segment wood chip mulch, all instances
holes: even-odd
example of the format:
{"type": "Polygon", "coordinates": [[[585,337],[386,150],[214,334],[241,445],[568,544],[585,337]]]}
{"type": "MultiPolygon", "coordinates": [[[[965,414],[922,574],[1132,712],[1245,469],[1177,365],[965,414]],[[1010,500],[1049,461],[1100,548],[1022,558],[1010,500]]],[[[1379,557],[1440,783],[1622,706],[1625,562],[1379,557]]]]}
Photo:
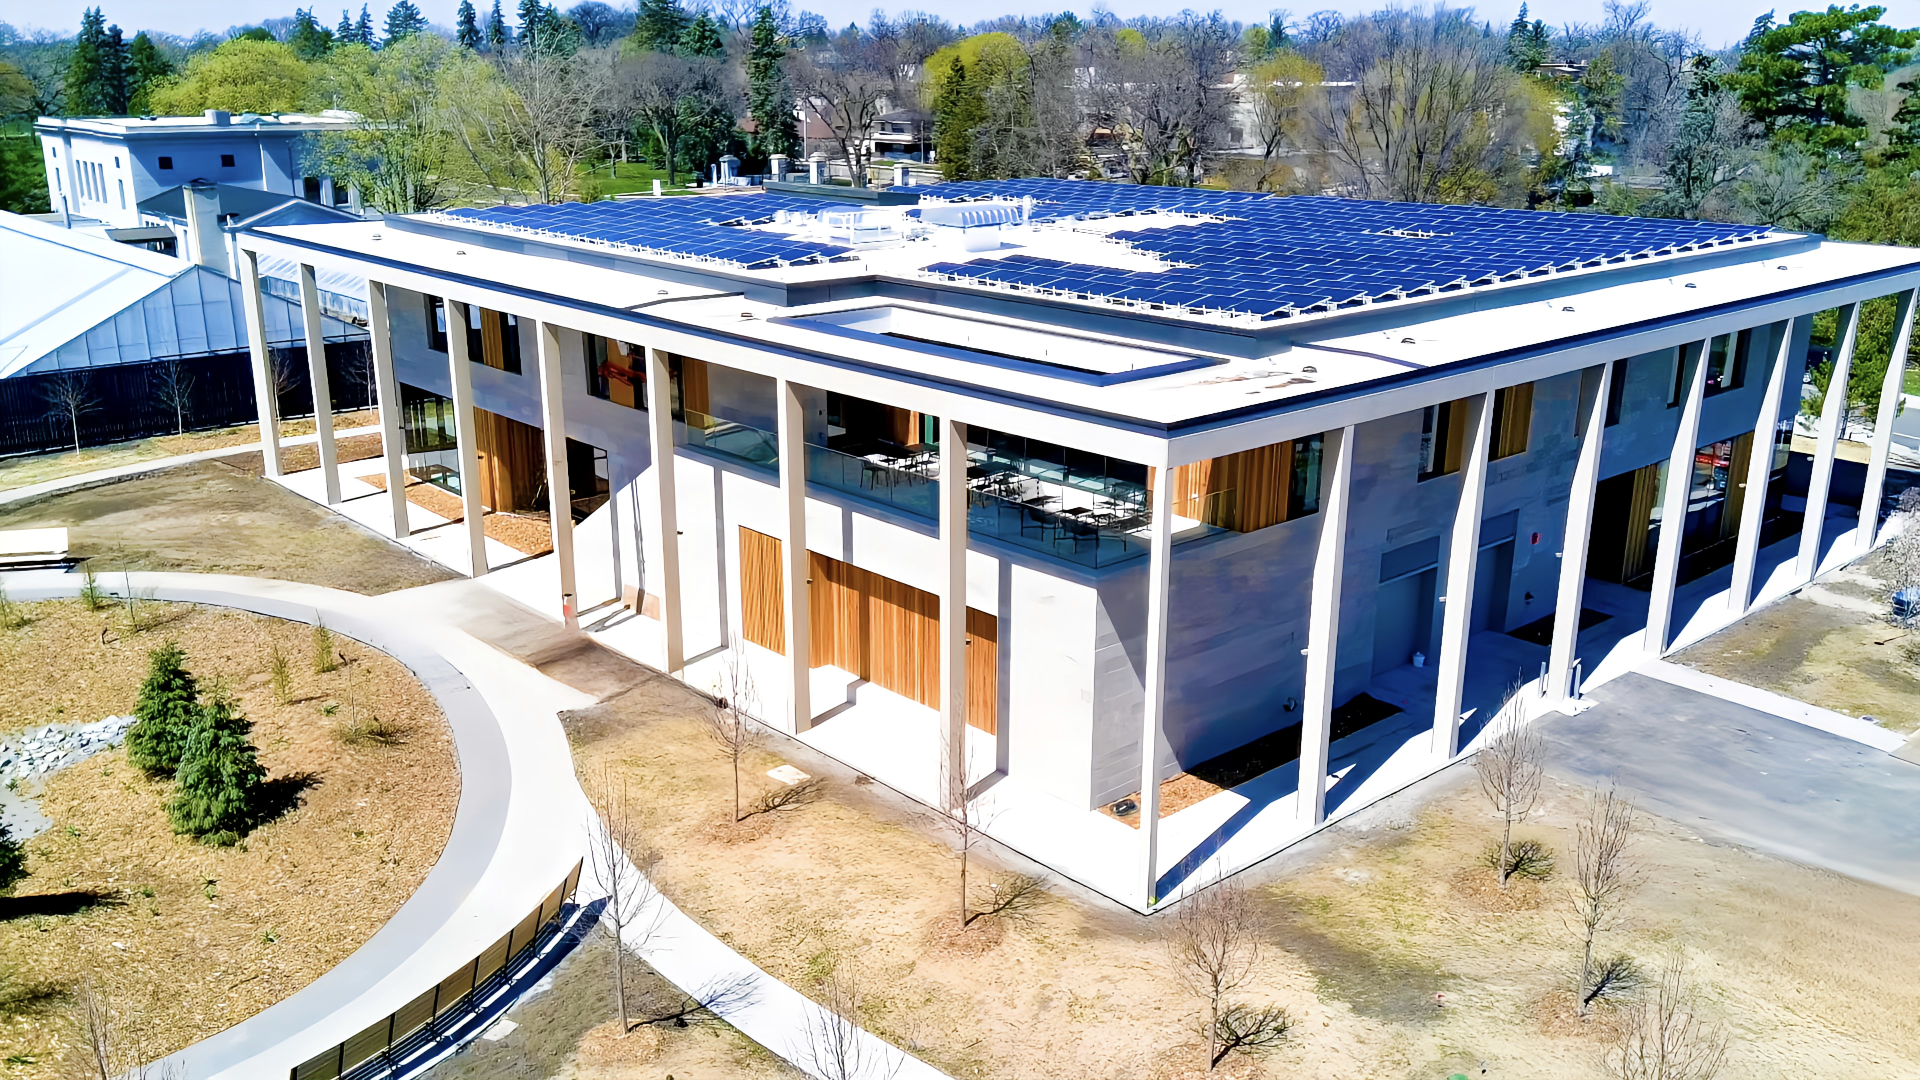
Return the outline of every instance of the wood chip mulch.
{"type": "MultiPolygon", "coordinates": [[[[530,557],[552,552],[551,523],[544,511],[507,512],[488,511],[483,520],[483,529],[488,537],[530,557]]],[[[464,521],[464,508],[461,498],[438,486],[410,478],[406,487],[408,501],[453,522],[464,521]]],[[[378,474],[360,478],[381,491],[386,491],[386,476],[378,474]]]]}

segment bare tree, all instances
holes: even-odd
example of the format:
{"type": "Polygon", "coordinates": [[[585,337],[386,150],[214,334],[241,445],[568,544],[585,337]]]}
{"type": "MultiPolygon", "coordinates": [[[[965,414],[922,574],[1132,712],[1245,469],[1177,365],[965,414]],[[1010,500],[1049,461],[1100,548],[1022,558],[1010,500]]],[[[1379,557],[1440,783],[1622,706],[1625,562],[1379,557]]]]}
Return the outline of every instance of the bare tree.
{"type": "Polygon", "coordinates": [[[1532,726],[1509,721],[1508,725],[1491,738],[1475,755],[1474,766],[1483,793],[1503,820],[1503,831],[1495,866],[1503,890],[1515,870],[1513,855],[1512,830],[1516,821],[1524,821],[1536,805],[1544,776],[1543,764],[1544,742],[1532,726]]]}
{"type": "Polygon", "coordinates": [[[894,92],[896,73],[888,68],[891,49],[884,49],[867,37],[847,41],[845,35],[834,47],[793,54],[790,59],[796,101],[828,128],[831,142],[850,169],[853,186],[867,186],[867,166],[871,153],[871,138],[886,107],[889,93],[894,92]]]}
{"type": "Polygon", "coordinates": [[[866,995],[855,961],[850,957],[837,957],[827,975],[819,982],[818,1009],[810,1011],[805,1028],[806,1050],[811,1071],[827,1080],[890,1080],[904,1065],[904,1055],[864,1032],[861,1024],[866,995]]]}
{"type": "Polygon", "coordinates": [[[760,743],[760,733],[753,725],[752,714],[757,707],[757,692],[742,649],[736,644],[723,658],[718,694],[701,715],[704,730],[731,768],[733,792],[733,822],[742,821],[740,774],[742,759],[760,743]]]}
{"type": "Polygon", "coordinates": [[[1688,979],[1685,951],[1676,945],[1668,950],[1650,996],[1626,1008],[1615,1046],[1609,1051],[1606,1061],[1609,1073],[1618,1080],[1713,1080],[1724,1066],[1729,1040],[1725,1028],[1700,1016],[1698,992],[1688,979]]]}
{"type": "Polygon", "coordinates": [[[269,374],[274,401],[273,415],[281,415],[281,404],[289,393],[301,384],[305,365],[303,360],[296,360],[291,349],[269,347],[269,374]]]}
{"type": "Polygon", "coordinates": [[[40,389],[52,417],[70,429],[73,452],[78,454],[81,448],[79,423],[82,415],[97,408],[101,403],[99,397],[93,391],[89,374],[84,370],[75,370],[50,376],[40,389]]]}
{"type": "Polygon", "coordinates": [[[1624,989],[1635,979],[1632,961],[1621,957],[1596,965],[1594,951],[1596,936],[1611,926],[1622,906],[1641,881],[1642,870],[1630,850],[1635,830],[1637,812],[1632,800],[1611,786],[1589,792],[1585,813],[1576,826],[1573,912],[1581,938],[1582,958],[1578,987],[1579,1011],[1584,1016],[1594,1001],[1624,989]]]}
{"type": "MultiPolygon", "coordinates": [[[[73,989],[72,1023],[79,1056],[73,1064],[77,1075],[85,1080],[143,1080],[152,1074],[146,1063],[151,1055],[140,1038],[141,1026],[114,1002],[91,974],[84,974],[73,989]]],[[[160,1080],[184,1080],[185,1072],[170,1065],[159,1072],[160,1080]]]]}
{"type": "Polygon", "coordinates": [[[705,111],[734,108],[738,90],[728,68],[718,60],[701,57],[685,57],[656,51],[620,56],[612,66],[608,107],[654,138],[668,173],[668,184],[677,183],[682,141],[705,111]]]}
{"type": "Polygon", "coordinates": [[[184,421],[193,403],[194,377],[178,358],[164,362],[154,369],[154,394],[156,399],[174,413],[176,421],[176,434],[184,433],[184,421]]]}
{"type": "Polygon", "coordinates": [[[609,54],[602,51],[583,51],[571,54],[545,49],[520,49],[499,58],[501,77],[512,93],[502,98],[507,107],[499,129],[504,147],[514,156],[520,174],[533,183],[535,196],[542,203],[553,203],[576,191],[578,166],[601,146],[595,118],[606,96],[611,74],[609,54]]]}
{"type": "Polygon", "coordinates": [[[1258,1010],[1228,1000],[1252,978],[1260,956],[1261,919],[1254,898],[1239,881],[1216,881],[1175,906],[1166,940],[1169,954],[1183,983],[1206,1004],[1207,1014],[1203,1032],[1210,1071],[1232,1052],[1270,1046],[1284,1038],[1293,1022],[1285,1010],[1273,1007],[1258,1010]]]}
{"type": "Polygon", "coordinates": [[[664,910],[647,875],[660,856],[646,842],[625,776],[609,765],[590,775],[583,786],[598,822],[590,838],[588,852],[593,872],[608,894],[601,916],[613,934],[613,980],[622,1035],[631,1030],[627,992],[628,984],[625,960],[628,947],[639,949],[658,926],[664,910]]]}
{"type": "Polygon", "coordinates": [[[1217,13],[1204,17],[1187,12],[1175,24],[1162,28],[1154,39],[1144,41],[1139,33],[1109,32],[1094,42],[1089,94],[1094,126],[1110,131],[1127,172],[1136,183],[1194,185],[1203,177],[1208,161],[1226,142],[1226,121],[1234,95],[1230,74],[1234,59],[1233,38],[1217,13]]]}

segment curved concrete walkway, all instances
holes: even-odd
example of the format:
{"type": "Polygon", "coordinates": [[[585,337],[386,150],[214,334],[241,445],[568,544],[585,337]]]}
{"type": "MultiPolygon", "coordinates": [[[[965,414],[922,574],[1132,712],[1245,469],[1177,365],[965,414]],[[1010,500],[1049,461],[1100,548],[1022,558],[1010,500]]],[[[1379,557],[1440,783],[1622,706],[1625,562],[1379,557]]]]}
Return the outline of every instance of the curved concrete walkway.
{"type": "MultiPolygon", "coordinates": [[[[299,583],[220,575],[137,573],[102,577],[101,585],[158,599],[230,607],[297,621],[323,620],[330,628],[388,653],[410,668],[440,703],[454,737],[463,786],[454,825],[442,855],[414,895],[364,946],[303,990],[254,1016],[157,1064],[200,1080],[274,1078],[381,1019],[481,953],[537,904],[584,853],[592,816],[578,787],[558,711],[591,705],[593,699],[503,654],[441,618],[435,597],[410,590],[371,597],[299,583]]],[[[668,979],[691,993],[726,984],[738,990],[718,1011],[734,1027],[815,1077],[827,1073],[812,1060],[808,1032],[829,1023],[819,1005],[754,966],[655,893],[644,940],[630,934],[628,943],[668,979]]],[[[867,1076],[935,1079],[943,1074],[865,1032],[858,1033],[867,1076]]],[[[54,570],[0,574],[11,597],[22,600],[74,597],[81,578],[54,570]]],[[[582,875],[582,898],[599,896],[589,870],[582,875]]]]}

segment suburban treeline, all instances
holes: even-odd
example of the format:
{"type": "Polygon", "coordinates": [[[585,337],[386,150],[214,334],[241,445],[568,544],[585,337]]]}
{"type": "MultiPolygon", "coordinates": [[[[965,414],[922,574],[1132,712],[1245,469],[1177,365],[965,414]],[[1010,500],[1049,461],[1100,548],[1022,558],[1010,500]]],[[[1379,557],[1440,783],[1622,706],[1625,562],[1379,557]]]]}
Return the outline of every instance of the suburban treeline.
{"type": "Polygon", "coordinates": [[[463,0],[453,28],[433,28],[410,0],[377,16],[365,5],[333,22],[310,8],[217,38],[125,33],[91,8],[74,37],[0,29],[0,109],[15,122],[39,114],[350,111],[363,118],[354,130],[316,143],[313,168],[354,184],[381,210],[415,211],[469,201],[599,198],[623,162],[675,184],[700,178],[726,154],[747,174],[765,172],[773,156],[824,154],[841,182],[868,183],[875,153],[909,157],[951,179],[1048,176],[1772,223],[1869,241],[1920,242],[1920,205],[1911,176],[1920,164],[1920,104],[1906,75],[1920,33],[1883,24],[1880,6],[1760,16],[1737,46],[1711,50],[1693,33],[1654,25],[1645,1],[1608,0],[1602,22],[1550,27],[1521,10],[1503,26],[1464,8],[1386,9],[1355,19],[1327,11],[1247,25],[1208,12],[1121,20],[1109,14],[993,18],[966,29],[917,11],[834,29],[818,15],[747,0],[688,7],[677,0],[641,0],[637,11],[590,0],[563,11],[533,0],[481,10],[463,0]]]}

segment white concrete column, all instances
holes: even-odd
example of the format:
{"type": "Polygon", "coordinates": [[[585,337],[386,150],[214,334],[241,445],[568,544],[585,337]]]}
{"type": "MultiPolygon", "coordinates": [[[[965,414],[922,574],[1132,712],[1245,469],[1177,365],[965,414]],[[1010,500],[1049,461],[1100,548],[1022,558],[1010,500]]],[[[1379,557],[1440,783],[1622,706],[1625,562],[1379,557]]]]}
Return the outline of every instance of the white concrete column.
{"type": "Polygon", "coordinates": [[[1432,751],[1440,760],[1449,760],[1458,753],[1458,738],[1469,645],[1475,572],[1489,458],[1493,392],[1468,399],[1466,427],[1467,446],[1461,473],[1461,488],[1449,544],[1440,648],[1437,663],[1432,751]]]}
{"type": "Polygon", "coordinates": [[[338,474],[330,380],[326,359],[323,325],[315,272],[311,265],[299,265],[299,283],[311,388],[313,397],[318,451],[327,505],[337,505],[341,500],[341,488],[338,474]]]}
{"type": "Polygon", "coordinates": [[[1613,372],[1613,363],[1596,365],[1600,377],[1592,401],[1579,403],[1584,421],[1581,443],[1570,486],[1567,514],[1560,555],[1561,563],[1549,660],[1546,693],[1558,701],[1578,698],[1580,689],[1572,684],[1572,668],[1576,655],[1596,493],[1613,372]]]}
{"type": "Polygon", "coordinates": [[[1903,386],[1908,351],[1913,327],[1916,291],[1908,290],[1899,294],[1893,349],[1884,378],[1875,423],[1873,440],[1861,505],[1860,526],[1857,533],[1858,548],[1863,552],[1872,548],[1878,539],[1880,529],[1879,506],[1883,494],[1893,427],[1903,386]]]}
{"type": "Polygon", "coordinates": [[[481,498],[475,409],[472,387],[468,329],[471,316],[467,303],[444,299],[447,318],[451,395],[455,421],[461,498],[469,551],[471,576],[478,577],[489,571],[485,542],[484,521],[485,509],[481,498]]]}
{"type": "Polygon", "coordinates": [[[671,413],[672,389],[667,353],[649,346],[646,350],[646,389],[652,463],[656,481],[658,519],[660,532],[661,556],[658,578],[664,645],[664,670],[671,674],[684,668],[684,654],[675,487],[675,458],[673,425],[671,413]]]}
{"type": "Polygon", "coordinates": [[[1817,572],[1834,460],[1847,409],[1846,396],[1852,357],[1858,330],[1860,304],[1855,303],[1840,307],[1836,338],[1837,346],[1817,428],[1815,453],[1812,461],[1803,525],[1794,577],[1796,584],[1811,581],[1817,572]]]}
{"type": "Polygon", "coordinates": [[[1325,486],[1320,502],[1317,550],[1311,586],[1301,726],[1298,791],[1300,823],[1311,827],[1325,819],[1325,800],[1343,576],[1355,428],[1350,426],[1324,433],[1322,452],[1325,486]]]}
{"type": "MultiPolygon", "coordinates": [[[[577,593],[563,388],[558,330],[553,324],[542,321],[536,324],[543,430],[546,459],[549,511],[554,553],[559,575],[561,612],[564,624],[570,629],[578,628],[577,593]]],[[[464,337],[465,325],[455,327],[449,319],[449,341],[457,333],[464,337]]]]}
{"type": "Polygon", "coordinates": [[[1160,466],[1150,496],[1150,527],[1144,691],[1141,736],[1141,787],[1139,805],[1142,858],[1140,869],[1147,907],[1157,903],[1159,868],[1157,849],[1161,775],[1159,749],[1164,737],[1172,541],[1172,471],[1160,466]]]}
{"type": "Polygon", "coordinates": [[[806,409],[800,388],[784,379],[777,380],[777,434],[780,483],[787,525],[782,545],[784,637],[788,664],[788,687],[791,730],[796,733],[810,729],[812,721],[810,698],[810,560],[808,555],[806,521],[806,409]]]}
{"type": "MultiPolygon", "coordinates": [[[[1710,341],[1697,343],[1691,372],[1683,372],[1687,386],[1668,463],[1646,625],[1643,636],[1643,649],[1650,657],[1664,655],[1671,637],[1671,624],[1696,456],[1710,341]]],[[[1679,361],[1686,363],[1684,346],[1679,361]]]]}
{"type": "Polygon", "coordinates": [[[968,506],[966,426],[944,416],[938,421],[939,455],[938,522],[942,566],[939,581],[940,616],[938,669],[940,710],[944,744],[942,781],[950,810],[962,809],[968,780],[967,744],[966,645],[968,506]]]}
{"type": "Polygon", "coordinates": [[[1798,320],[1788,320],[1775,326],[1780,336],[1773,349],[1767,382],[1753,431],[1747,473],[1742,480],[1744,491],[1728,605],[1734,614],[1744,614],[1753,602],[1757,561],[1773,459],[1776,431],[1787,391],[1786,382],[1790,355],[1798,324],[1798,320]]]}
{"type": "Polygon", "coordinates": [[[252,364],[265,476],[278,477],[283,473],[280,444],[278,406],[272,369],[272,360],[266,339],[264,311],[257,254],[247,251],[241,265],[241,285],[244,315],[252,364]]]}
{"type": "Polygon", "coordinates": [[[403,539],[409,535],[408,504],[405,495],[405,440],[399,387],[394,365],[385,283],[369,280],[369,328],[375,373],[379,425],[381,429],[386,481],[392,509],[394,536],[403,539]]]}

